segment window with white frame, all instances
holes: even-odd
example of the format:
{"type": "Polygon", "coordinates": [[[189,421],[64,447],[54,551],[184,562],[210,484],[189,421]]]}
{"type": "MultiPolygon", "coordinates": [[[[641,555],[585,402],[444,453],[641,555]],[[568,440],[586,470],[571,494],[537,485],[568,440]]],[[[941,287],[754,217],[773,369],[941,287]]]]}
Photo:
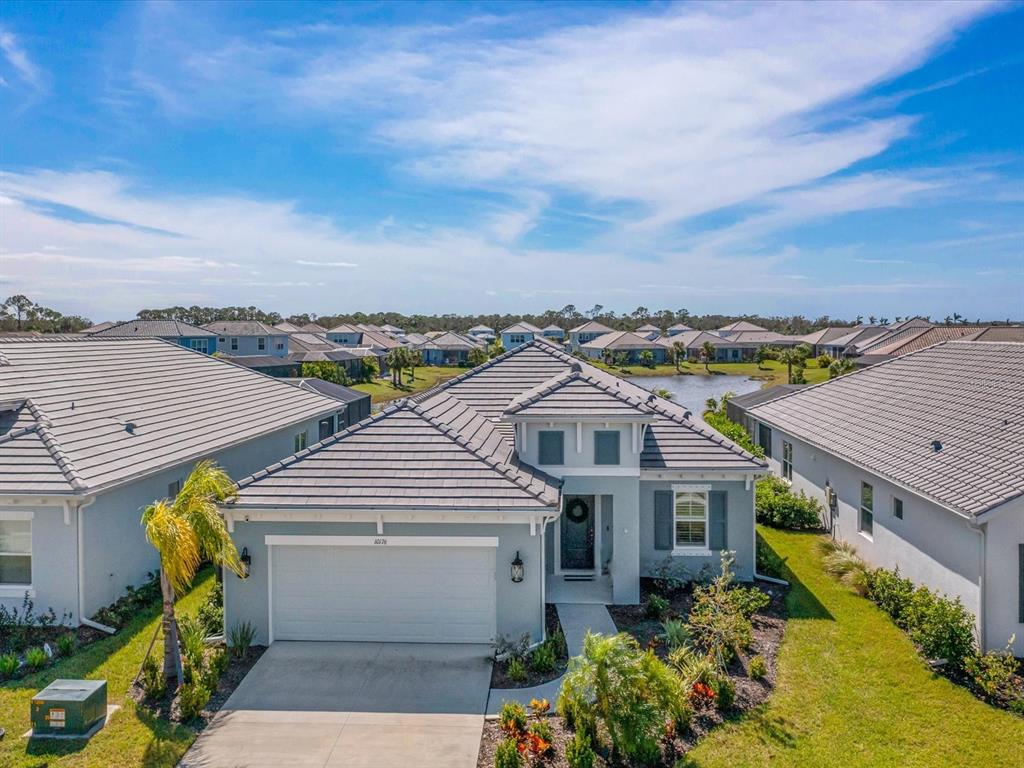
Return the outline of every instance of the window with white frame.
{"type": "Polygon", "coordinates": [[[6,513],[0,519],[0,586],[30,587],[32,582],[32,522],[30,513],[6,513]]]}
{"type": "Polygon", "coordinates": [[[231,337],[230,342],[230,347],[231,351],[237,351],[239,348],[239,339],[236,337],[231,337]]]}
{"type": "Polygon", "coordinates": [[[257,337],[257,347],[259,351],[266,351],[266,337],[257,337]]]}
{"type": "Polygon", "coordinates": [[[208,353],[208,344],[206,338],[194,338],[189,340],[189,346],[192,350],[204,353],[208,353]]]}
{"type": "Polygon", "coordinates": [[[510,334],[510,343],[515,345],[522,344],[526,342],[526,336],[522,334],[510,334]]]}
{"type": "Polygon", "coordinates": [[[873,487],[869,484],[861,482],[861,495],[859,525],[859,531],[870,537],[873,533],[873,487]]]}
{"type": "Polygon", "coordinates": [[[294,452],[298,452],[307,448],[308,436],[307,431],[303,431],[296,434],[294,440],[294,452]]]}
{"type": "Polygon", "coordinates": [[[793,444],[787,441],[782,441],[782,474],[785,479],[792,481],[793,467],[793,444]]]}
{"type": "Polygon", "coordinates": [[[674,488],[674,515],[675,549],[708,549],[708,491],[701,489],[674,488]]]}

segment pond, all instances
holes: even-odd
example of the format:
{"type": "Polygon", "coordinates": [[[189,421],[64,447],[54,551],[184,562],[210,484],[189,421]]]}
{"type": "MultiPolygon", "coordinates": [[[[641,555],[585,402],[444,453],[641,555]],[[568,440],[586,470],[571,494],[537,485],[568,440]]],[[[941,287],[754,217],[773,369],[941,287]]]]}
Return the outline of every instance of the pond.
{"type": "Polygon", "coordinates": [[[725,392],[732,392],[737,395],[748,393],[761,388],[763,382],[743,376],[729,375],[678,375],[674,376],[629,377],[630,381],[649,390],[665,389],[674,394],[673,401],[698,414],[705,410],[705,403],[708,398],[720,399],[725,392]]]}

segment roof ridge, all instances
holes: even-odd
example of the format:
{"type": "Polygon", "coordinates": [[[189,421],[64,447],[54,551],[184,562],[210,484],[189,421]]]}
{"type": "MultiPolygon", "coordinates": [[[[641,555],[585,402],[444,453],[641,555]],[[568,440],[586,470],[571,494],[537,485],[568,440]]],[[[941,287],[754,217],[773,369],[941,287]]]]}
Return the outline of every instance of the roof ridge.
{"type": "MultiPolygon", "coordinates": [[[[452,426],[439,421],[425,412],[419,402],[411,403],[411,409],[419,415],[432,426],[465,450],[473,455],[493,469],[502,474],[505,478],[537,500],[543,500],[543,491],[536,491],[531,489],[532,483],[525,482],[515,471],[516,467],[504,461],[499,461],[470,446],[470,440],[452,426]]],[[[474,409],[458,400],[462,405],[484,421],[488,421],[474,409]]],[[[535,471],[542,472],[531,468],[531,472],[535,471]]]]}
{"type": "Polygon", "coordinates": [[[36,421],[36,430],[48,451],[67,481],[75,490],[84,491],[89,487],[83,478],[51,429],[51,421],[42,409],[30,398],[26,398],[25,405],[36,421]]]}

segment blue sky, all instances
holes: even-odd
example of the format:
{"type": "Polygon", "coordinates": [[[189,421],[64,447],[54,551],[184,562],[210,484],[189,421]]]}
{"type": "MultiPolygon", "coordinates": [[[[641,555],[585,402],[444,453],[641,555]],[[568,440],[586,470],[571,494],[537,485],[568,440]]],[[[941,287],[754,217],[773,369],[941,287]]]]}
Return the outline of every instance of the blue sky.
{"type": "Polygon", "coordinates": [[[718,4],[321,4],[5,3],[0,8],[0,293],[26,293],[40,302],[97,319],[129,317],[139,308],[177,304],[254,305],[283,312],[511,312],[596,304],[627,312],[639,306],[709,312],[852,316],[925,314],[1024,319],[1024,8],[980,3],[718,4]]]}

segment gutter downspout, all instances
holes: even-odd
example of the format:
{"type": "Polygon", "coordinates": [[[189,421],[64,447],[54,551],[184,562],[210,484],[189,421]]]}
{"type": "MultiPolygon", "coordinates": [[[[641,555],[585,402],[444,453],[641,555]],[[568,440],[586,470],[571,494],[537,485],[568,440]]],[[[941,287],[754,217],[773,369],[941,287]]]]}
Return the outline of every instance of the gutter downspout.
{"type": "Polygon", "coordinates": [[[94,503],[97,497],[93,496],[83,503],[79,503],[76,507],[76,528],[78,569],[77,567],[78,616],[79,624],[98,630],[111,635],[116,633],[116,629],[91,620],[84,616],[84,558],[83,554],[84,546],[83,540],[82,511],[94,503]]]}
{"type": "Polygon", "coordinates": [[[558,515],[552,516],[541,516],[541,523],[541,612],[542,642],[547,639],[546,626],[546,529],[549,523],[553,522],[558,519],[558,515]]]}
{"type": "Polygon", "coordinates": [[[987,527],[972,520],[969,524],[969,529],[975,531],[979,537],[979,572],[978,581],[979,593],[978,628],[979,650],[983,653],[987,650],[986,639],[986,603],[987,581],[985,577],[987,566],[987,527]]]}

